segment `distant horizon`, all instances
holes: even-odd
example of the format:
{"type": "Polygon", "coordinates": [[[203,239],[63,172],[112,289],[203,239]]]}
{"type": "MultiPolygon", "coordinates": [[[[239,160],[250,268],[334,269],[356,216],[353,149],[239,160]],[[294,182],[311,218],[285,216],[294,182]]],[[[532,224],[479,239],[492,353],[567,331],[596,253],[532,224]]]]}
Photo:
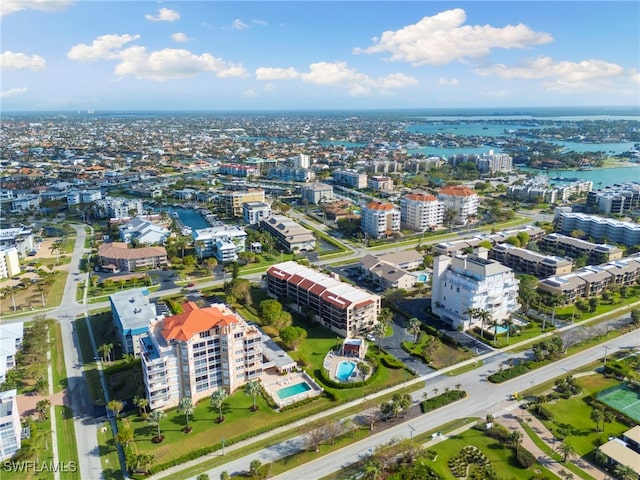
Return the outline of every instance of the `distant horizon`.
{"type": "Polygon", "coordinates": [[[87,117],[121,113],[127,114],[144,113],[209,113],[213,114],[236,113],[315,113],[364,112],[368,113],[383,112],[438,112],[446,116],[468,114],[474,116],[481,114],[492,116],[537,114],[544,113],[548,116],[551,112],[558,116],[574,113],[584,115],[596,116],[601,115],[640,115],[640,105],[586,105],[584,106],[533,106],[483,107],[406,107],[392,108],[388,107],[352,108],[268,108],[260,109],[256,108],[236,109],[137,109],[94,109],[22,110],[4,111],[0,109],[0,115],[43,114],[64,114],[79,115],[87,117]]]}

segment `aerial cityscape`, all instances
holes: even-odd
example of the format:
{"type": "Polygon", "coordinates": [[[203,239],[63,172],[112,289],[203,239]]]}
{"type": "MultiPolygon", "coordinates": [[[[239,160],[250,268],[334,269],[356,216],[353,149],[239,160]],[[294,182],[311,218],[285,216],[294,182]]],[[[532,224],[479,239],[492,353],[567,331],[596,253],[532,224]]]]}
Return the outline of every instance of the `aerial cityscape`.
{"type": "Polygon", "coordinates": [[[627,1],[601,2],[252,1],[88,2],[65,0],[6,0],[0,5],[2,78],[0,116],[0,476],[1,480],[212,479],[345,480],[640,479],[640,3],[627,1]]]}

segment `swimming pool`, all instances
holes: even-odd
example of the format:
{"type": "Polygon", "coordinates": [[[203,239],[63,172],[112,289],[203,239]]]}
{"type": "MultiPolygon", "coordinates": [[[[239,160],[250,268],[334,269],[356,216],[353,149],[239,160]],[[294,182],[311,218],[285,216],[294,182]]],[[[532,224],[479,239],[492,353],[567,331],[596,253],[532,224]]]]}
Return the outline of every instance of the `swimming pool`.
{"type": "Polygon", "coordinates": [[[276,391],[277,395],[283,400],[295,395],[309,391],[313,388],[305,382],[302,382],[297,384],[291,385],[287,387],[282,388],[276,391]]]}
{"type": "Polygon", "coordinates": [[[426,282],[427,278],[427,276],[425,275],[419,275],[418,277],[418,281],[422,283],[426,282]]]}
{"type": "Polygon", "coordinates": [[[343,361],[338,364],[336,372],[336,378],[341,381],[347,381],[355,369],[357,365],[353,362],[343,361]]]}

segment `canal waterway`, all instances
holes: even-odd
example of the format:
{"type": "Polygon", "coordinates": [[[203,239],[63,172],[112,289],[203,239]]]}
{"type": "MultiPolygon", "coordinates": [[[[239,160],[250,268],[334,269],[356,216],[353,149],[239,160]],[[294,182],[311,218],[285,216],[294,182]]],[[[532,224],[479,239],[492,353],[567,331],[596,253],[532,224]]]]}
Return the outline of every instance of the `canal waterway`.
{"type": "Polygon", "coordinates": [[[593,181],[593,189],[598,189],[618,183],[631,182],[640,182],[640,163],[636,166],[630,167],[608,168],[598,168],[591,170],[584,171],[578,170],[540,170],[527,167],[518,167],[518,169],[527,172],[533,172],[550,177],[552,183],[562,184],[575,179],[586,181],[593,181]],[[560,180],[552,180],[555,178],[561,178],[566,179],[564,182],[560,180]]]}

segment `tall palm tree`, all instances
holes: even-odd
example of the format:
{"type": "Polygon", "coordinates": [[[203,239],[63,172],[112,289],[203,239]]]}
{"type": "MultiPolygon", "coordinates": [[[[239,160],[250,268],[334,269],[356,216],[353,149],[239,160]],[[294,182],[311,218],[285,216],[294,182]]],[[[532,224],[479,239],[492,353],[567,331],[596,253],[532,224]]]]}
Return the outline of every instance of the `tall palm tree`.
{"type": "Polygon", "coordinates": [[[219,413],[218,422],[223,422],[224,418],[222,414],[222,408],[224,403],[228,396],[227,392],[224,389],[220,388],[211,394],[211,403],[214,407],[218,409],[219,413]]]}
{"type": "Polygon", "coordinates": [[[507,335],[506,340],[508,346],[509,344],[509,340],[511,328],[512,328],[514,324],[514,320],[512,316],[510,316],[504,320],[503,325],[506,326],[507,330],[507,335]]]}
{"type": "Polygon", "coordinates": [[[185,415],[186,427],[185,425],[184,431],[187,433],[191,431],[189,424],[189,416],[193,414],[195,410],[195,406],[194,406],[191,397],[184,397],[180,400],[178,408],[178,412],[185,415]]]}
{"type": "Polygon", "coordinates": [[[412,343],[416,344],[421,330],[421,326],[422,324],[419,319],[418,319],[414,317],[408,320],[408,326],[407,331],[414,336],[414,342],[412,343]]]}
{"type": "Polygon", "coordinates": [[[157,441],[160,442],[164,439],[161,434],[161,429],[160,425],[162,419],[164,419],[166,415],[164,411],[160,410],[153,410],[149,416],[148,421],[150,425],[157,428],[157,441]]]}
{"type": "Polygon", "coordinates": [[[252,412],[257,410],[256,400],[256,396],[260,393],[260,383],[256,380],[252,380],[245,384],[244,391],[246,395],[252,396],[253,401],[252,412]]]}
{"type": "Polygon", "coordinates": [[[383,322],[379,322],[374,325],[373,333],[377,340],[377,345],[379,350],[380,348],[381,341],[384,337],[386,333],[386,326],[383,322]]]}
{"type": "Polygon", "coordinates": [[[563,462],[566,463],[569,458],[575,455],[576,451],[575,448],[564,439],[558,446],[556,450],[563,458],[563,462]]]}
{"type": "Polygon", "coordinates": [[[494,328],[493,329],[493,343],[494,347],[496,345],[497,337],[497,332],[498,328],[501,324],[501,322],[500,321],[495,319],[491,319],[489,323],[490,327],[494,328]]]}
{"type": "Polygon", "coordinates": [[[133,401],[134,405],[136,405],[139,409],[139,413],[141,414],[146,411],[146,408],[149,404],[148,398],[144,397],[136,396],[133,401]]]}
{"type": "Polygon", "coordinates": [[[492,316],[490,312],[484,309],[479,309],[477,313],[477,319],[478,317],[481,321],[481,338],[485,338],[483,336],[484,329],[486,324],[490,324],[492,320],[492,316]]]}

